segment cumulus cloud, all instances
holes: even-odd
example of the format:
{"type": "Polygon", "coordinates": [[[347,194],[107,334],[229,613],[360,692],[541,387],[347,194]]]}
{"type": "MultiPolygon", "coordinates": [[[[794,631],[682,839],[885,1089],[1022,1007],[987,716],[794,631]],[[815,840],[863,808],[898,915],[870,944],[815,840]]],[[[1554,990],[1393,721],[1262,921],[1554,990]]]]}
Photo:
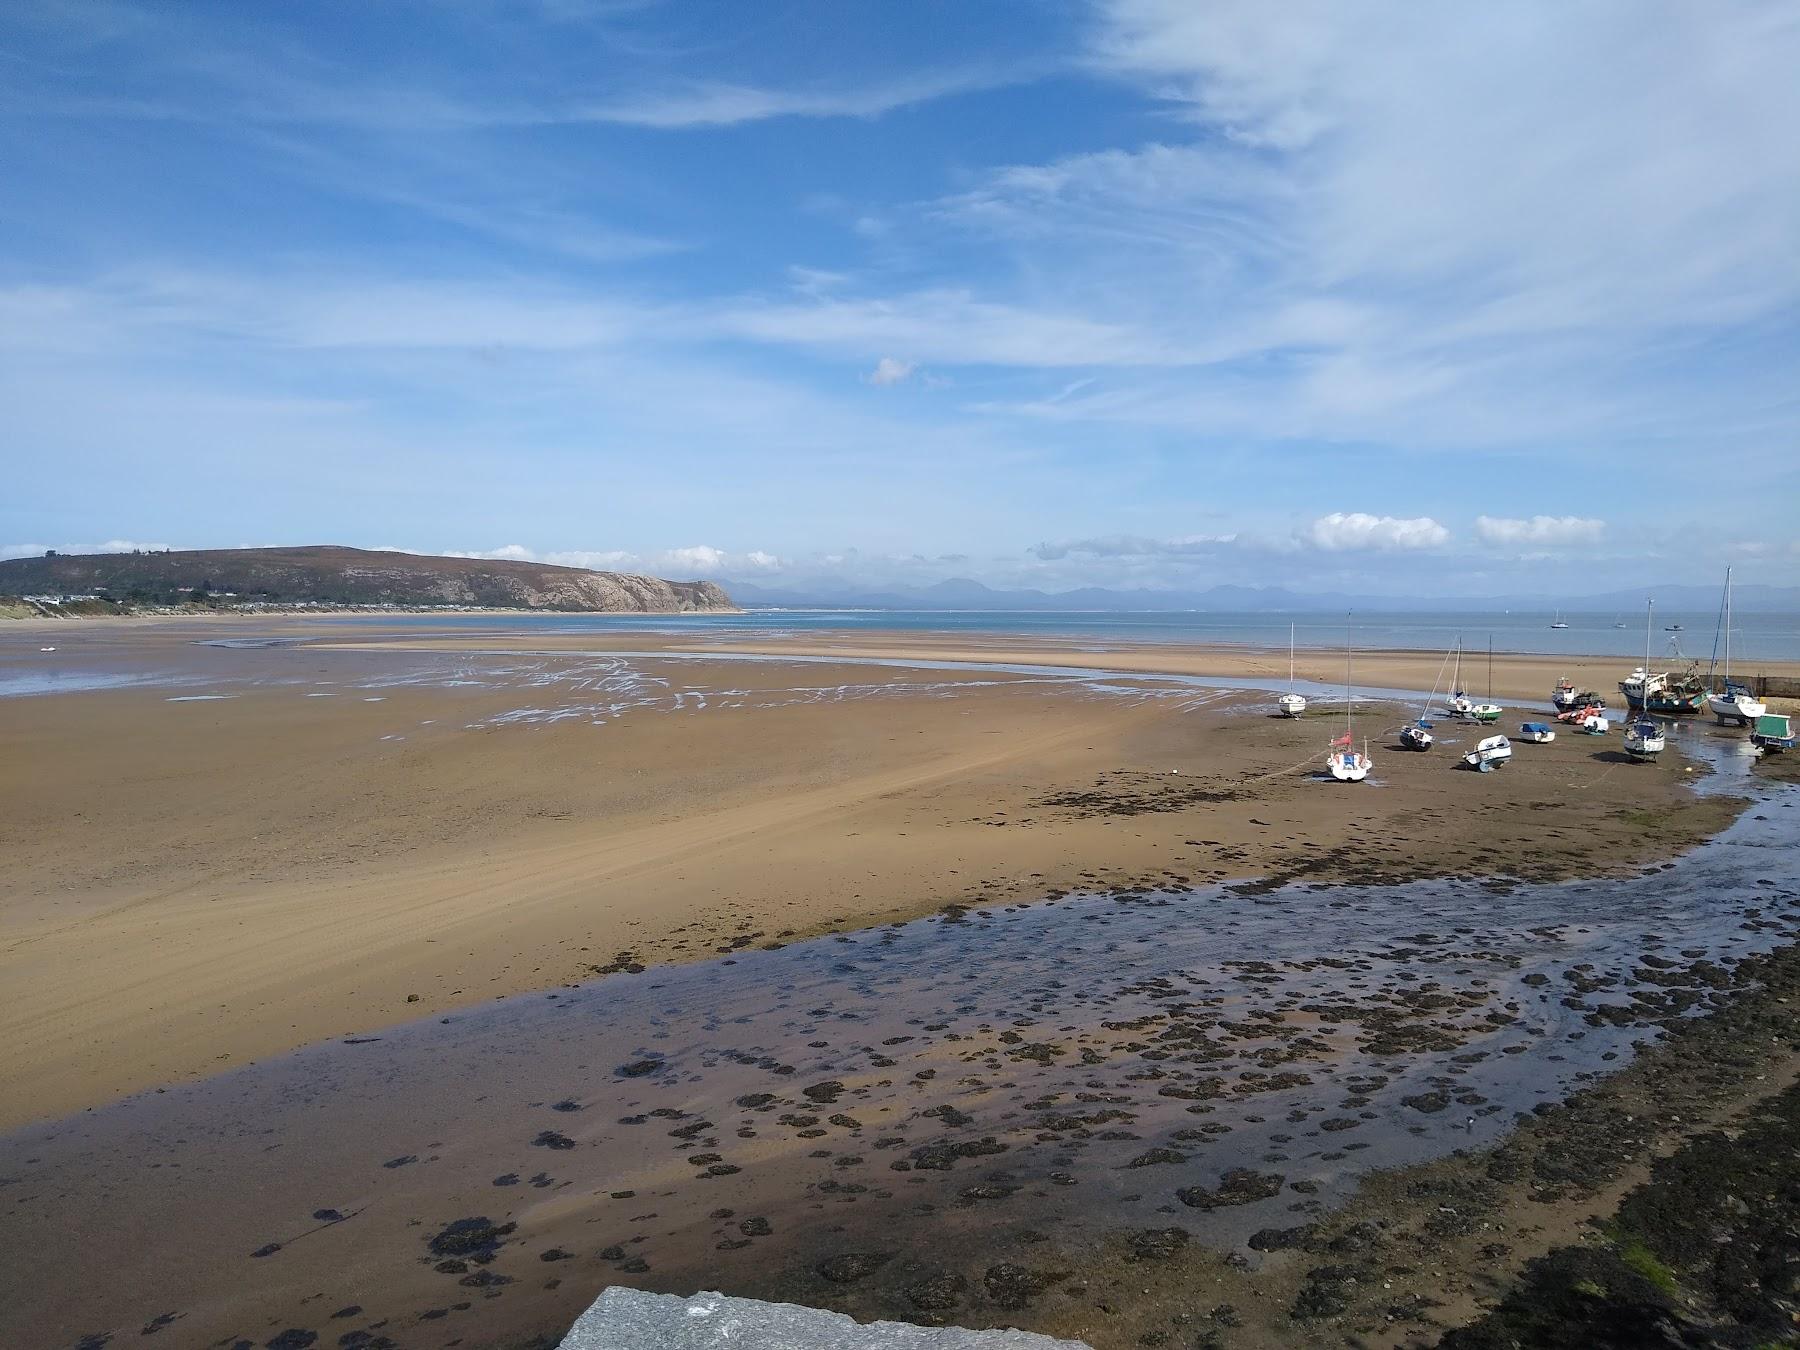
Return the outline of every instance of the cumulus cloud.
{"type": "Polygon", "coordinates": [[[904,362],[892,357],[884,356],[879,359],[874,369],[866,378],[869,383],[878,386],[890,386],[904,382],[914,373],[916,366],[912,363],[904,362]]]}
{"type": "Polygon", "coordinates": [[[1431,517],[1401,518],[1360,513],[1335,512],[1315,519],[1302,537],[1315,548],[1328,551],[1408,551],[1440,547],[1450,539],[1450,531],[1431,517]]]}
{"type": "Polygon", "coordinates": [[[1527,519],[1482,516],[1475,520],[1475,532],[1484,543],[1504,547],[1532,546],[1537,547],[1591,544],[1599,542],[1606,530],[1606,522],[1595,518],[1538,515],[1527,519]]]}

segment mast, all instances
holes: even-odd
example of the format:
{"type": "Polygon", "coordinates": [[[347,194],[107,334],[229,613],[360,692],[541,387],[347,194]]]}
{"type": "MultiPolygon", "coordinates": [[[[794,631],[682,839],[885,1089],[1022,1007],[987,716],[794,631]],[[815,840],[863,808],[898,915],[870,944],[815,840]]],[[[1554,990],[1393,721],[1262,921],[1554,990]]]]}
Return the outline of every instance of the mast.
{"type": "Polygon", "coordinates": [[[1491,703],[1493,699],[1493,674],[1492,659],[1493,655],[1492,644],[1492,635],[1490,634],[1488,645],[1488,672],[1489,678],[1488,701],[1491,703]]]}
{"type": "Polygon", "coordinates": [[[1725,630],[1724,635],[1725,657],[1724,665],[1725,687],[1729,689],[1731,677],[1730,656],[1732,613],[1732,590],[1731,586],[1732,568],[1728,565],[1725,588],[1725,630]]]}
{"type": "Polygon", "coordinates": [[[1291,621],[1290,626],[1290,694],[1294,693],[1295,683],[1295,625],[1291,621]]]}
{"type": "Polygon", "coordinates": [[[1646,639],[1644,661],[1642,669],[1642,682],[1640,687],[1641,701],[1641,711],[1646,717],[1649,713],[1650,650],[1653,619],[1653,598],[1647,598],[1646,639]]]}
{"type": "Polygon", "coordinates": [[[1345,683],[1346,705],[1346,737],[1351,736],[1353,729],[1353,703],[1351,695],[1352,647],[1352,612],[1347,612],[1346,647],[1346,678],[1345,683]]]}

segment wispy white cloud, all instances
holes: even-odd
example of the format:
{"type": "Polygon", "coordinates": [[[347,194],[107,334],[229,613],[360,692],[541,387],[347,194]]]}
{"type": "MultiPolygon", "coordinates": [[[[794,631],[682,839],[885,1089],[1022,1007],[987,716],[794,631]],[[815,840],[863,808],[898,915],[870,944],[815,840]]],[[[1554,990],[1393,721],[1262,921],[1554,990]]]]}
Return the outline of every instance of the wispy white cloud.
{"type": "Polygon", "coordinates": [[[1489,544],[1506,547],[1532,546],[1536,547],[1596,544],[1605,536],[1607,522],[1594,518],[1539,515],[1523,519],[1481,515],[1475,519],[1475,532],[1480,540],[1489,544]]]}
{"type": "Polygon", "coordinates": [[[1160,558],[1212,555],[1239,542],[1237,533],[1224,534],[1203,534],[1164,539],[1127,535],[1117,535],[1039,543],[1027,551],[1041,561],[1058,561],[1073,557],[1120,559],[1125,558],[1160,558]]]}
{"type": "Polygon", "coordinates": [[[912,376],[916,368],[912,363],[902,361],[892,357],[882,356],[867,377],[868,383],[878,386],[889,386],[902,383],[912,376]]]}

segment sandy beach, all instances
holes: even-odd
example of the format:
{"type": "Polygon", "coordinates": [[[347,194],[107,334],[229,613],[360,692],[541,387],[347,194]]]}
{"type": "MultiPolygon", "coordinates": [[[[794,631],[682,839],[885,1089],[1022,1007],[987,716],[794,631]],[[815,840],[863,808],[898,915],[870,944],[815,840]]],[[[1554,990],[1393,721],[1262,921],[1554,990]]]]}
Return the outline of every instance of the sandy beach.
{"type": "MultiPolygon", "coordinates": [[[[157,674],[158,684],[10,701],[0,951],[11,996],[0,1019],[6,1124],[53,1115],[319,1040],[633,965],[710,957],[730,948],[914,917],[948,904],[985,904],[1148,879],[1282,876],[1332,865],[1340,875],[1564,875],[1607,870],[1639,848],[1672,853],[1716,830],[1729,807],[1683,804],[1679,755],[1656,766],[1626,766],[1616,747],[1570,738],[1524,755],[1500,778],[1453,772],[1451,755],[1383,755],[1378,786],[1346,793],[1309,781],[1342,705],[1295,724],[1268,718],[1266,697],[1146,683],[1120,688],[1079,679],[1083,668],[1266,678],[1271,653],[981,649],[965,641],[764,643],[757,650],[809,662],[738,661],[704,639],[636,639],[673,657],[609,655],[630,641],[451,636],[319,640],[317,624],[227,623],[225,641],[308,645],[214,646],[220,624],[62,625],[64,661],[157,674]],[[1058,667],[1069,678],[832,662],[845,655],[864,662],[977,660],[1058,667]]],[[[1366,662],[1370,681],[1429,683],[1433,663],[1385,653],[1366,662]]],[[[1541,692],[1559,667],[1517,659],[1499,687],[1541,692]]],[[[1358,730],[1381,747],[1404,710],[1370,704],[1358,730]]]]}

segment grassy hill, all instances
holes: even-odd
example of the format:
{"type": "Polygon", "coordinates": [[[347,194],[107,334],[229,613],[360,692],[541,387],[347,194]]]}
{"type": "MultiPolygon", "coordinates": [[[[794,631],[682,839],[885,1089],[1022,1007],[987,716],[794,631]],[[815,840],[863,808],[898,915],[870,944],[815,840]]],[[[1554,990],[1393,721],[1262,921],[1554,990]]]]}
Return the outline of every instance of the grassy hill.
{"type": "Polygon", "coordinates": [[[428,556],[331,546],[47,556],[0,561],[0,595],[99,595],[130,605],[202,604],[225,607],[256,603],[495,607],[570,612],[639,612],[674,613],[733,609],[732,599],[711,582],[674,582],[652,577],[527,562],[428,556]]]}

